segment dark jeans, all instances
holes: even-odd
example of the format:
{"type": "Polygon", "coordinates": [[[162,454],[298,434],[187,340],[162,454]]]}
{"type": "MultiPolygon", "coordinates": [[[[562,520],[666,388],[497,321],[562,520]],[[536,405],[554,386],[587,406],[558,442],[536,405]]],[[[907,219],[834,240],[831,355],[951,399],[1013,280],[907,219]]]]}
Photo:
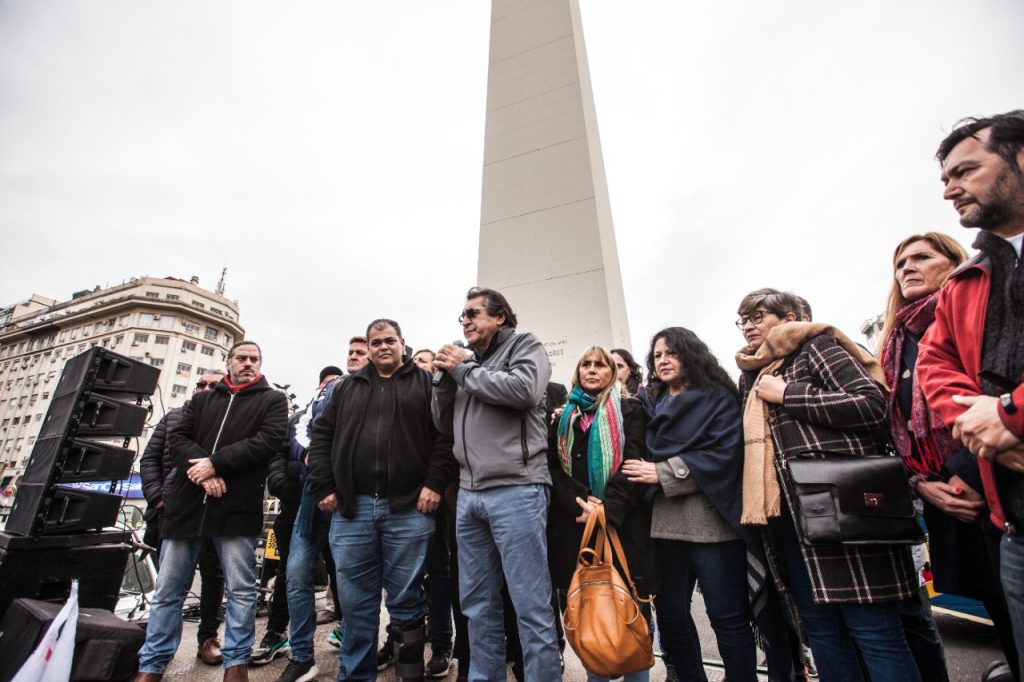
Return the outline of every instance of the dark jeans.
{"type": "Polygon", "coordinates": [[[899,616],[908,643],[922,679],[931,682],[948,682],[949,678],[941,639],[932,615],[926,591],[922,588],[916,595],[899,603],[899,616]]]}
{"type": "Polygon", "coordinates": [[[427,623],[428,638],[433,652],[448,651],[452,649],[453,628],[452,623],[452,578],[449,533],[449,513],[446,506],[442,503],[435,513],[435,530],[428,548],[426,569],[428,577],[427,584],[429,607],[429,614],[427,623]]]}
{"type": "Polygon", "coordinates": [[[224,595],[224,578],[218,554],[211,538],[207,539],[203,545],[199,561],[199,569],[201,580],[200,603],[200,621],[197,633],[197,639],[200,645],[207,639],[217,637],[220,620],[220,609],[224,595]]]}
{"type": "Polygon", "coordinates": [[[698,632],[690,612],[694,586],[699,582],[710,622],[714,630],[728,680],[732,682],[756,682],[756,649],[750,622],[746,576],[746,547],[741,540],[716,543],[699,543],[656,539],[662,577],[662,589],[657,600],[659,624],[662,629],[662,642],[682,680],[706,680],[698,632]]]}
{"type": "Polygon", "coordinates": [[[277,565],[276,577],[270,605],[267,626],[267,630],[276,633],[287,633],[289,618],[287,595],[287,567],[292,531],[298,509],[283,503],[281,512],[274,521],[274,532],[279,559],[277,565]]]}

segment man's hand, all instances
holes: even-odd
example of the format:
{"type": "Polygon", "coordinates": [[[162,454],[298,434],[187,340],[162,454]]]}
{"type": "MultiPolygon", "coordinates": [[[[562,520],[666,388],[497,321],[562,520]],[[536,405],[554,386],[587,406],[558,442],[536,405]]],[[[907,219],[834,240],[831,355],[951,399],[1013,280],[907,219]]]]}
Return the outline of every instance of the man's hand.
{"type": "Polygon", "coordinates": [[[336,493],[332,493],[327,496],[318,502],[318,508],[322,511],[335,512],[338,510],[336,493]]]}
{"type": "Polygon", "coordinates": [[[937,481],[921,481],[917,483],[916,490],[919,496],[935,506],[948,515],[964,523],[971,523],[977,521],[985,507],[985,503],[981,495],[970,487],[957,476],[953,476],[948,483],[937,481]]]}
{"type": "Polygon", "coordinates": [[[471,355],[467,350],[451,344],[446,344],[439,349],[435,357],[434,362],[435,369],[439,369],[448,372],[461,363],[468,359],[471,355]]]}
{"type": "Polygon", "coordinates": [[[1024,474],[1024,445],[1019,445],[997,454],[996,453],[994,461],[998,464],[1018,473],[1024,474]]]}
{"type": "Polygon", "coordinates": [[[218,498],[226,494],[227,490],[226,484],[223,478],[216,476],[204,480],[201,484],[208,496],[218,498]]]}
{"type": "Polygon", "coordinates": [[[955,395],[952,400],[957,404],[969,408],[955,420],[952,435],[959,440],[973,453],[989,460],[993,459],[996,454],[1020,444],[1021,440],[1006,428],[998,414],[998,399],[992,396],[971,396],[955,395]]]}
{"type": "Polygon", "coordinates": [[[425,486],[421,490],[417,504],[417,510],[424,514],[429,514],[434,512],[439,506],[441,499],[441,495],[425,486]]]}
{"type": "Polygon", "coordinates": [[[187,471],[188,478],[194,483],[198,485],[203,483],[204,481],[217,475],[217,473],[209,457],[193,459],[187,461],[192,465],[187,471]]]}
{"type": "Polygon", "coordinates": [[[777,375],[765,374],[760,379],[753,389],[758,397],[767,403],[782,405],[784,401],[785,386],[787,385],[786,381],[777,375]]]}
{"type": "Polygon", "coordinates": [[[165,505],[165,501],[161,500],[156,503],[155,508],[156,510],[162,509],[165,505]]]}
{"type": "Polygon", "coordinates": [[[657,484],[659,481],[655,463],[636,459],[626,459],[621,466],[621,471],[626,475],[629,481],[636,483],[657,484]]]}

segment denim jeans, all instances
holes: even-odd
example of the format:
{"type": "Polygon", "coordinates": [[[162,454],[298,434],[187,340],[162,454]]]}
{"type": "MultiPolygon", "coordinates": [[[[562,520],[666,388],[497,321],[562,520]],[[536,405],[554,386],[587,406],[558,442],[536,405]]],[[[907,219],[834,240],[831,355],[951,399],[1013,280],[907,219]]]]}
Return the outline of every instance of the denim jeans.
{"type": "Polygon", "coordinates": [[[864,678],[858,654],[871,679],[877,681],[920,682],[921,678],[905,638],[899,615],[899,602],[861,604],[848,603],[832,604],[816,604],[813,600],[809,574],[803,560],[792,517],[786,515],[771,527],[776,549],[786,573],[786,581],[813,654],[821,682],[861,682],[864,678]]]}
{"type": "Polygon", "coordinates": [[[330,533],[330,545],[335,558],[339,596],[344,614],[343,625],[343,641],[339,653],[338,680],[375,680],[377,676],[376,653],[380,614],[381,589],[387,592],[386,604],[392,623],[409,623],[424,619],[426,612],[426,597],[422,585],[428,545],[434,530],[434,519],[415,510],[391,514],[388,499],[360,495],[356,497],[354,518],[348,519],[337,513],[333,515],[330,533]]]}
{"type": "Polygon", "coordinates": [[[462,611],[469,619],[470,647],[472,658],[468,679],[472,682],[486,682],[505,679],[505,642],[501,593],[503,575],[517,614],[518,629],[524,656],[526,682],[546,682],[561,679],[559,654],[555,632],[547,554],[546,529],[550,492],[546,485],[530,484],[519,486],[503,486],[480,491],[460,490],[457,509],[457,531],[459,550],[459,588],[462,611]]]}
{"type": "Polygon", "coordinates": [[[931,682],[948,682],[949,678],[942,641],[932,614],[926,591],[922,588],[917,594],[899,603],[900,620],[908,643],[922,679],[931,682]]]}
{"type": "Polygon", "coordinates": [[[428,549],[426,571],[428,576],[427,585],[429,603],[428,638],[433,652],[448,651],[452,649],[453,626],[452,621],[452,590],[451,583],[449,529],[449,511],[443,502],[434,515],[436,527],[428,549]]]}
{"type": "Polygon", "coordinates": [[[316,610],[314,584],[314,569],[322,548],[328,541],[331,519],[318,511],[317,501],[308,486],[304,486],[300,504],[292,531],[286,568],[287,582],[286,588],[289,619],[291,656],[293,661],[306,662],[314,658],[313,642],[316,629],[316,610]]]}
{"type": "Polygon", "coordinates": [[[1012,628],[1019,660],[1024,660],[1024,536],[1017,535],[1013,536],[1005,535],[1002,540],[1000,546],[1000,567],[1001,581],[1012,628]]]}
{"type": "Polygon", "coordinates": [[[699,637],[691,612],[691,601],[695,584],[699,582],[708,616],[716,637],[719,652],[723,661],[727,678],[732,682],[756,682],[756,647],[750,621],[746,576],[746,547],[742,540],[711,543],[702,543],[668,540],[656,540],[662,577],[662,591],[658,595],[658,612],[662,635],[662,644],[670,655],[682,680],[706,680],[699,637]]]}
{"type": "MultiPolygon", "coordinates": [[[[164,539],[161,548],[161,567],[156,584],[146,634],[146,641],[139,654],[140,672],[163,673],[178,648],[182,630],[182,605],[187,591],[192,582],[199,554],[206,540],[202,538],[164,539]]],[[[227,608],[224,644],[221,649],[225,668],[248,663],[254,641],[256,603],[255,550],[257,540],[256,536],[213,537],[213,543],[219,556],[225,579],[227,595],[227,608]]]]}

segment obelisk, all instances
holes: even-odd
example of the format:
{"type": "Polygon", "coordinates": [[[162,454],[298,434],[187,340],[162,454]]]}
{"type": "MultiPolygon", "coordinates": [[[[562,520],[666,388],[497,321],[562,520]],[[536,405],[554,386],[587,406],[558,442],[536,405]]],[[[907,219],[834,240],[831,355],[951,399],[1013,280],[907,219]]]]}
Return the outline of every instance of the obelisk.
{"type": "Polygon", "coordinates": [[[630,348],[630,338],[594,102],[577,0],[492,0],[478,271],[478,284],[503,291],[518,315],[520,330],[533,332],[544,342],[553,366],[553,380],[568,384],[579,353],[589,345],[630,348]]]}

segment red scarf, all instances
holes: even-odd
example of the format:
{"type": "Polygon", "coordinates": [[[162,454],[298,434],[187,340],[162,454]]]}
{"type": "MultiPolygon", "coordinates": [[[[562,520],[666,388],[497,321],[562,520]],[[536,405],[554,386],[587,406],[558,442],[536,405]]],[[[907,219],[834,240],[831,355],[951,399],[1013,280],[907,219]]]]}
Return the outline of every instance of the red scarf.
{"type": "Polygon", "coordinates": [[[236,385],[232,382],[229,375],[225,375],[223,378],[224,382],[231,392],[231,393],[235,394],[258,383],[263,377],[262,373],[253,380],[244,384],[236,385]]]}
{"type": "Polygon", "coordinates": [[[907,332],[922,334],[934,321],[938,295],[938,291],[922,299],[907,304],[898,311],[895,321],[881,354],[881,363],[887,382],[891,389],[888,400],[888,412],[890,416],[890,431],[894,446],[903,459],[905,467],[912,472],[926,476],[939,476],[943,463],[959,450],[959,446],[942,420],[927,404],[915,370],[912,379],[912,407],[909,422],[903,414],[898,400],[901,362],[907,332]]]}

